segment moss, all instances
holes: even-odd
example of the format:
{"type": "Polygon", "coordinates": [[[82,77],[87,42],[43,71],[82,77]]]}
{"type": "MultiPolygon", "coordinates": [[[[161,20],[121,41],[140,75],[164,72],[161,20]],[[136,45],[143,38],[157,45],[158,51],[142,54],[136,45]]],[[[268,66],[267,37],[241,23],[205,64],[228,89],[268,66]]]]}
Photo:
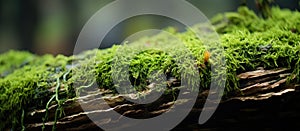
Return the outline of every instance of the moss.
{"type": "MultiPolygon", "coordinates": [[[[27,65],[25,65],[21,68],[16,69],[10,74],[0,80],[0,100],[1,98],[0,105],[1,103],[0,112],[0,118],[3,123],[0,123],[0,127],[2,130],[5,126],[10,125],[14,129],[16,125],[20,125],[22,110],[28,111],[28,109],[33,108],[39,108],[44,107],[46,100],[53,93],[49,89],[54,85],[53,81],[64,70],[68,58],[64,56],[60,56],[54,57],[50,55],[44,55],[46,56],[36,57],[30,61],[27,65]],[[10,114],[8,116],[5,114],[10,114]]],[[[23,55],[25,52],[18,52],[14,51],[13,53],[16,55],[23,55]]],[[[20,57],[15,57],[18,59],[20,57]]]]}
{"type": "Polygon", "coordinates": [[[273,28],[278,30],[291,31],[298,34],[300,33],[299,31],[300,13],[297,11],[291,11],[287,9],[280,9],[279,7],[275,7],[271,8],[271,12],[272,16],[265,19],[259,17],[253,12],[255,11],[250,10],[246,7],[240,7],[237,12],[229,12],[222,14],[220,14],[212,18],[212,22],[215,26],[217,31],[222,34],[234,32],[241,30],[247,30],[252,33],[255,32],[263,32],[269,30],[273,28]]]}
{"type": "MultiPolygon", "coordinates": [[[[55,57],[50,55],[38,56],[25,52],[12,51],[2,54],[0,58],[0,72],[2,76],[0,79],[0,118],[2,122],[0,125],[0,130],[7,128],[21,128],[21,124],[25,120],[23,110],[26,112],[33,108],[47,108],[51,102],[60,105],[67,99],[76,97],[79,88],[74,89],[76,81],[80,81],[82,84],[80,89],[88,87],[93,83],[97,83],[99,88],[113,90],[120,86],[123,81],[129,80],[135,89],[140,90],[146,90],[149,83],[148,79],[153,79],[158,75],[163,74],[169,78],[174,77],[178,79],[187,76],[195,75],[193,70],[194,66],[198,69],[200,77],[200,90],[208,88],[212,77],[219,77],[211,75],[210,67],[220,63],[215,62],[222,56],[212,57],[207,61],[204,54],[208,52],[212,55],[216,55],[219,50],[213,50],[217,45],[216,41],[211,40],[209,34],[202,39],[199,39],[194,32],[208,27],[202,23],[193,27],[185,32],[177,32],[172,27],[165,30],[171,34],[162,33],[149,37],[144,37],[137,41],[123,45],[116,45],[110,48],[102,50],[97,49],[84,52],[76,56],[72,56],[68,57],[60,55],[55,57]],[[88,79],[87,74],[97,78],[95,80],[88,79]],[[128,67],[128,73],[124,73],[123,67],[128,67]],[[118,79],[120,83],[114,81],[118,79]],[[6,71],[10,72],[5,74],[6,71]]],[[[231,12],[219,15],[212,19],[215,29],[219,32],[221,43],[225,50],[226,65],[227,71],[217,72],[217,75],[227,74],[225,93],[235,92],[239,90],[237,74],[262,67],[269,69],[279,67],[285,67],[290,68],[296,77],[295,81],[299,83],[300,77],[300,58],[300,13],[296,11],[285,10],[274,7],[270,9],[271,13],[277,15],[272,15],[267,18],[258,17],[254,12],[245,7],[240,7],[237,12],[231,12]]],[[[56,115],[55,120],[60,117],[63,109],[59,106],[56,111],[56,115]]],[[[199,80],[191,79],[187,81],[192,84],[199,80]]],[[[44,121],[48,119],[46,114],[44,121]]]]}
{"type": "Polygon", "coordinates": [[[12,72],[13,72],[14,69],[19,68],[20,68],[25,65],[29,63],[29,61],[30,61],[36,57],[36,56],[28,52],[20,52],[12,50],[10,51],[9,51],[0,55],[0,78],[3,77],[4,77],[12,72]]]}
{"type": "MultiPolygon", "coordinates": [[[[236,74],[249,70],[254,70],[258,67],[263,67],[267,69],[278,67],[284,67],[291,68],[295,72],[299,72],[299,64],[295,63],[299,60],[299,32],[300,13],[297,11],[292,11],[285,9],[281,9],[278,7],[272,7],[270,11],[272,15],[266,19],[258,17],[254,12],[245,7],[240,7],[237,12],[231,12],[218,15],[211,20],[220,36],[222,43],[226,50],[227,70],[228,70],[227,77],[227,84],[226,93],[238,89],[238,84],[236,74]],[[227,88],[229,87],[236,87],[234,88],[227,88]]],[[[299,73],[296,77],[299,78],[299,73]]]]}

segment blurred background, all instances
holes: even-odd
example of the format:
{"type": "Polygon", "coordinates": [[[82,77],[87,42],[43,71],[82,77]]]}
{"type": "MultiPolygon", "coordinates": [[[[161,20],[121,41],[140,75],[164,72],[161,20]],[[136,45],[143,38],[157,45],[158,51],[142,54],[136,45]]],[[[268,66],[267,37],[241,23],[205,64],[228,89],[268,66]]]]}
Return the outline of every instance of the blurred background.
{"type": "MultiPolygon", "coordinates": [[[[76,41],[81,29],[89,18],[102,7],[114,0],[0,0],[0,53],[2,53],[12,49],[19,50],[26,50],[40,55],[49,53],[54,55],[58,54],[71,55],[73,51],[76,41]]],[[[128,19],[120,23],[107,34],[100,48],[106,48],[112,46],[113,44],[122,42],[128,36],[138,31],[151,28],[160,29],[170,26],[179,26],[178,28],[181,28],[179,23],[164,17],[156,16],[139,16],[128,19]],[[132,28],[131,24],[135,24],[134,28],[132,28]]],[[[218,13],[229,11],[236,11],[237,7],[242,4],[246,4],[253,10],[257,11],[254,0],[186,0],[201,10],[209,19],[218,13]]],[[[289,8],[293,10],[299,10],[299,0],[275,0],[275,4],[276,4],[283,8],[289,8]]],[[[111,14],[117,13],[124,10],[121,9],[111,14]]]]}

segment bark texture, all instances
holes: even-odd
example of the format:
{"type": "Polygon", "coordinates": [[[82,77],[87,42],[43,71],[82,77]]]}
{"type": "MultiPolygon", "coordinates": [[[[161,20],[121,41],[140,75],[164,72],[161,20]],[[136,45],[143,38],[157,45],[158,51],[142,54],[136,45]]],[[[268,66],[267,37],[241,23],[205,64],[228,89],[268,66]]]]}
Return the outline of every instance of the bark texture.
{"type": "MultiPolygon", "coordinates": [[[[202,110],[210,110],[211,108],[202,109],[208,94],[208,90],[202,91],[199,94],[195,105],[187,117],[178,125],[173,130],[198,130],[207,129],[211,130],[230,129],[237,129],[241,130],[256,129],[256,128],[268,130],[269,129],[289,129],[298,125],[299,120],[296,119],[300,117],[300,105],[298,102],[300,101],[299,84],[287,81],[290,74],[290,70],[285,68],[277,68],[279,69],[267,70],[262,69],[243,73],[238,75],[241,91],[231,94],[223,98],[216,111],[212,117],[203,125],[198,125],[198,119],[202,110]]],[[[111,96],[111,92],[98,90],[87,94],[74,100],[68,100],[63,104],[64,110],[64,116],[57,121],[56,126],[56,130],[102,130],[96,124],[105,125],[117,122],[124,117],[113,118],[111,114],[116,111],[124,116],[136,118],[149,118],[161,115],[174,105],[174,97],[172,94],[164,95],[150,105],[139,105],[126,100],[122,94],[111,96]],[[89,118],[88,115],[95,117],[97,121],[92,122],[89,118]],[[104,95],[104,101],[99,100],[99,95],[104,95]],[[83,103],[79,101],[85,101],[83,103]],[[83,111],[82,106],[85,110],[83,111]]],[[[33,109],[28,115],[25,120],[27,130],[41,130],[44,124],[46,130],[51,130],[54,123],[54,116],[57,105],[54,104],[49,107],[49,112],[48,121],[44,122],[42,120],[45,115],[46,111],[45,109],[33,109]]],[[[132,123],[132,125],[120,125],[116,127],[110,127],[113,129],[117,129],[121,130],[126,128],[126,126],[133,126],[140,123],[132,123]]],[[[184,103],[190,100],[176,100],[180,103],[184,103]]]]}

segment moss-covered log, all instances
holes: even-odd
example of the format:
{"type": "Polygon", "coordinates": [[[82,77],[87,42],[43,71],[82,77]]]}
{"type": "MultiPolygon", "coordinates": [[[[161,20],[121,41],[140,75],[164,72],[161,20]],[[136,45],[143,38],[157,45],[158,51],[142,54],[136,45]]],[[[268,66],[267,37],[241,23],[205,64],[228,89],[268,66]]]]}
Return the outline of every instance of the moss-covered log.
{"type": "MultiPolygon", "coordinates": [[[[299,93],[300,89],[300,84],[291,83],[286,85],[285,83],[290,70],[284,69],[275,69],[273,70],[259,70],[243,73],[239,75],[241,87],[243,94],[238,94],[223,99],[219,106],[219,108],[213,118],[203,125],[198,125],[197,119],[202,109],[209,90],[206,90],[200,93],[196,104],[187,118],[179,125],[174,130],[184,129],[186,130],[209,129],[248,129],[265,129],[277,127],[284,129],[291,128],[297,125],[298,120],[296,120],[300,114],[298,111],[299,107],[297,103],[300,99],[299,93]],[[278,123],[279,125],[273,125],[273,123],[278,123]]],[[[96,125],[106,125],[118,122],[123,118],[114,119],[110,117],[112,112],[116,111],[124,116],[136,118],[147,118],[157,116],[167,111],[174,103],[172,94],[166,94],[150,106],[143,106],[126,101],[124,95],[108,96],[103,99],[105,99],[104,103],[99,102],[94,96],[96,94],[90,94],[83,97],[79,97],[76,101],[70,100],[64,103],[65,116],[58,121],[57,126],[58,131],[66,129],[71,130],[89,130],[87,129],[102,130],[96,125]],[[92,113],[95,117],[99,116],[97,120],[92,122],[88,117],[87,114],[91,115],[92,113]],[[82,99],[90,99],[84,105],[80,105],[79,102],[82,99]],[[80,106],[88,106],[88,111],[84,111],[80,106]],[[110,107],[104,107],[105,103],[109,103],[110,107]]],[[[33,110],[29,112],[28,121],[26,121],[27,129],[32,130],[38,130],[43,127],[43,123],[42,119],[45,115],[46,109],[41,109],[39,110],[33,110]]],[[[51,112],[50,120],[45,123],[47,129],[51,129],[54,123],[53,121],[55,110],[58,105],[56,104],[49,107],[49,112],[51,112]]],[[[126,129],[126,125],[119,125],[111,129],[118,130],[122,130],[126,129]]],[[[98,95],[110,92],[100,91],[95,93],[98,95]]],[[[131,127],[139,123],[131,123],[131,127]]],[[[182,100],[178,99],[177,101],[182,101],[183,104],[186,100],[182,100]]]]}
{"type": "MultiPolygon", "coordinates": [[[[91,85],[97,83],[99,89],[111,92],[110,94],[115,94],[117,85],[113,84],[112,71],[118,72],[113,66],[113,61],[119,58],[122,58],[122,64],[128,65],[130,80],[135,89],[141,91],[149,90],[148,86],[151,84],[146,80],[153,75],[153,71],[157,71],[166,75],[169,79],[166,87],[173,87],[178,85],[181,76],[180,72],[184,70],[190,70],[188,66],[183,66],[175,63],[176,58],[169,56],[173,52],[179,53],[179,56],[185,57],[192,54],[196,59],[190,63],[199,70],[200,76],[200,81],[199,91],[204,92],[209,88],[210,80],[210,66],[218,64],[208,56],[215,55],[203,41],[196,37],[194,31],[206,25],[200,24],[194,26],[192,29],[185,32],[177,32],[172,28],[165,29],[184,43],[191,53],[187,53],[177,46],[178,43],[164,34],[160,34],[150,37],[144,38],[131,44],[114,46],[110,48],[101,50],[96,49],[84,52],[78,55],[69,57],[61,55],[55,56],[49,55],[39,56],[25,52],[15,51],[10,51],[0,55],[0,117],[1,121],[0,126],[0,130],[5,129],[14,129],[18,130],[27,128],[40,127],[49,128],[49,125],[60,125],[62,121],[67,121],[70,114],[64,114],[70,107],[66,106],[72,100],[79,99],[76,93],[80,89],[87,88],[91,85]],[[84,74],[93,74],[96,80],[89,80],[81,76],[84,74]],[[79,81],[84,85],[80,88],[74,88],[75,81],[79,81]],[[118,56],[119,50],[129,54],[123,58],[118,56]],[[37,117],[31,114],[33,110],[37,110],[41,112],[37,117]],[[141,51],[141,47],[150,45],[150,47],[141,51]],[[128,53],[138,51],[138,54],[128,53]],[[130,61],[126,61],[130,58],[134,58],[130,61]]],[[[291,83],[295,91],[300,79],[300,69],[299,65],[300,59],[300,13],[296,11],[285,10],[274,7],[270,9],[272,16],[267,18],[260,18],[252,11],[245,7],[240,7],[237,12],[233,12],[221,14],[212,19],[212,23],[219,34],[221,43],[225,50],[225,54],[227,72],[218,72],[227,75],[224,99],[240,97],[245,100],[248,96],[260,92],[261,94],[256,96],[266,97],[263,94],[275,90],[283,84],[290,85],[291,83]],[[255,79],[255,74],[264,75],[263,79],[255,79]],[[242,73],[258,70],[260,70],[251,75],[242,73]],[[278,69],[280,70],[265,72],[264,70],[278,69]],[[251,82],[242,82],[246,79],[252,79],[251,82]]],[[[279,94],[291,90],[286,90],[282,92],[276,92],[279,94]]],[[[163,109],[167,107],[168,103],[163,107],[158,109],[163,109]]],[[[169,94],[166,92],[166,99],[169,94]]],[[[79,112],[69,112],[75,114],[79,112]]],[[[211,41],[205,40],[206,43],[211,41]]],[[[268,94],[272,96],[275,94],[268,94]]]]}

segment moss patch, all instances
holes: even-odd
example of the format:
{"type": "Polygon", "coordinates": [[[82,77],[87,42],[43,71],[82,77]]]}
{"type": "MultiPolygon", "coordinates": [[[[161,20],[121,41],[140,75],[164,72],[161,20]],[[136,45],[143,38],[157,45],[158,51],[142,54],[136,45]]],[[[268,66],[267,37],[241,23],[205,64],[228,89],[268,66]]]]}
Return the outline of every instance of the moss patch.
{"type": "Polygon", "coordinates": [[[14,69],[23,67],[25,65],[29,63],[36,56],[28,52],[23,52],[11,50],[12,51],[9,51],[0,55],[0,78],[6,76],[12,72],[13,72],[14,69]]]}

